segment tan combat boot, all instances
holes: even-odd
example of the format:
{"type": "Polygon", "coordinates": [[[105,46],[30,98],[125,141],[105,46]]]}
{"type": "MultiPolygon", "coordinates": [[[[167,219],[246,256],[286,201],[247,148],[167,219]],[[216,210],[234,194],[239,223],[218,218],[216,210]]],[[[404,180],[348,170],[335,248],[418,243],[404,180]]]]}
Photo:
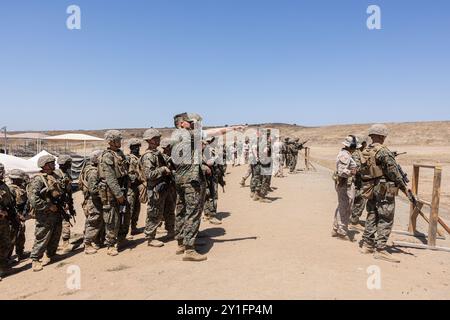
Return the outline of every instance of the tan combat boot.
{"type": "Polygon", "coordinates": [[[393,263],[400,263],[400,260],[394,258],[394,256],[389,253],[384,249],[382,250],[377,250],[374,255],[374,258],[377,259],[382,260],[393,263]]]}
{"type": "Polygon", "coordinates": [[[206,255],[202,255],[195,251],[195,249],[191,247],[186,247],[183,258],[181,259],[184,261],[199,262],[208,260],[206,255]]]}
{"type": "Polygon", "coordinates": [[[107,250],[107,255],[112,256],[116,256],[118,255],[118,251],[116,247],[117,246],[112,246],[114,247],[108,247],[107,250]]]}
{"type": "Polygon", "coordinates": [[[153,247],[155,247],[159,248],[164,246],[164,243],[158,240],[154,239],[149,239],[148,242],[148,246],[153,247]]]}
{"type": "Polygon", "coordinates": [[[253,197],[252,197],[254,201],[259,201],[261,198],[258,193],[253,193],[253,197]]]}
{"type": "Polygon", "coordinates": [[[93,246],[89,244],[85,244],[84,253],[87,255],[92,255],[97,253],[97,251],[93,246]]]}
{"type": "Polygon", "coordinates": [[[372,247],[364,243],[361,248],[360,251],[363,254],[373,254],[375,251],[376,250],[372,247]]]}
{"type": "Polygon", "coordinates": [[[70,240],[63,240],[63,242],[61,248],[61,253],[66,254],[71,252],[73,248],[72,247],[72,246],[69,241],[70,240]]]}
{"type": "Polygon", "coordinates": [[[176,251],[176,255],[179,255],[184,254],[184,253],[186,249],[184,245],[182,240],[177,240],[178,246],[176,251]]]}
{"type": "Polygon", "coordinates": [[[41,262],[37,260],[33,260],[35,261],[32,261],[32,268],[33,272],[38,272],[43,270],[43,266],[41,262]]]}
{"type": "Polygon", "coordinates": [[[97,249],[97,251],[101,249],[101,246],[100,245],[96,243],[92,243],[91,245],[96,251],[97,249]]]}
{"type": "Polygon", "coordinates": [[[242,178],[240,184],[241,187],[245,187],[245,180],[246,179],[242,178]]]}
{"type": "Polygon", "coordinates": [[[259,195],[259,202],[264,203],[270,203],[273,202],[265,197],[265,196],[259,195]]]}
{"type": "Polygon", "coordinates": [[[211,218],[207,220],[209,220],[209,224],[210,223],[214,225],[221,225],[222,223],[221,221],[214,217],[211,218]]]}
{"type": "Polygon", "coordinates": [[[333,229],[331,233],[331,237],[338,237],[338,235],[337,231],[333,229]]]}

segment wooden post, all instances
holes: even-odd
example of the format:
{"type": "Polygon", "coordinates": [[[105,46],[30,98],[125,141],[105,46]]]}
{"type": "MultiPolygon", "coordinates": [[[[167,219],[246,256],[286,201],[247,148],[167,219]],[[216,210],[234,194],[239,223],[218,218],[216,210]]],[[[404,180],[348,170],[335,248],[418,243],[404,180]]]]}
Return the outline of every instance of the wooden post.
{"type": "Polygon", "coordinates": [[[440,166],[435,168],[433,186],[432,204],[431,209],[428,234],[429,236],[428,245],[434,247],[436,246],[436,242],[437,226],[439,217],[438,215],[439,211],[440,197],[440,193],[442,174],[442,169],[440,166]]]}
{"type": "MultiPolygon", "coordinates": [[[[413,172],[412,189],[412,193],[417,196],[418,195],[419,187],[420,168],[421,167],[417,165],[413,165],[413,172]]],[[[409,223],[408,230],[412,234],[416,232],[416,228],[418,213],[415,209],[413,205],[414,204],[410,204],[410,219],[409,223]]]]}

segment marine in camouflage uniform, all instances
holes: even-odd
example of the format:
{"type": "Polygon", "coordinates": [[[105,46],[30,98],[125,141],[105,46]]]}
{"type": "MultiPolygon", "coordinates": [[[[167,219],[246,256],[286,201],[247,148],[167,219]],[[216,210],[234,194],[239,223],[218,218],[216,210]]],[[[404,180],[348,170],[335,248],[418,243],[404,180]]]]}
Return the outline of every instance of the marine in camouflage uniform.
{"type": "Polygon", "coordinates": [[[407,187],[400,172],[394,155],[384,144],[385,139],[388,135],[388,128],[380,123],[371,127],[369,131],[369,135],[373,142],[363,153],[367,163],[362,168],[363,189],[364,195],[368,200],[367,207],[368,212],[363,237],[363,246],[361,251],[366,254],[375,252],[374,258],[396,263],[401,262],[387,251],[387,243],[393,227],[395,210],[395,198],[399,189],[407,194],[407,187]]]}
{"type": "Polygon", "coordinates": [[[335,182],[335,186],[338,198],[338,206],[335,212],[333,225],[332,236],[340,239],[353,241],[348,234],[348,225],[354,197],[354,191],[353,178],[357,171],[357,165],[352,157],[352,153],[357,147],[357,140],[355,136],[348,136],[343,143],[344,147],[339,153],[336,160],[336,171],[334,176],[335,182]]]}
{"type": "Polygon", "coordinates": [[[42,270],[42,265],[46,265],[55,258],[62,231],[62,215],[65,214],[61,206],[55,204],[61,201],[64,190],[62,190],[59,181],[60,177],[54,172],[55,168],[55,158],[49,154],[38,158],[38,165],[42,171],[32,179],[27,190],[27,194],[36,219],[35,230],[35,240],[30,257],[32,260],[32,267],[35,272],[42,270]]]}
{"type": "Polygon", "coordinates": [[[13,224],[17,224],[17,217],[16,215],[14,199],[9,188],[4,181],[4,176],[5,170],[4,166],[0,162],[0,281],[5,274],[8,269],[8,257],[12,245],[11,232],[11,223],[10,218],[15,219],[13,224]]]}
{"type": "Polygon", "coordinates": [[[364,160],[363,152],[367,146],[367,138],[363,139],[359,137],[358,142],[362,146],[353,152],[352,157],[356,163],[358,167],[358,171],[355,177],[355,198],[353,204],[351,217],[349,222],[353,225],[357,225],[363,212],[365,208],[368,200],[363,197],[362,186],[362,182],[360,170],[362,164],[363,158],[364,160]]]}
{"type": "Polygon", "coordinates": [[[103,209],[103,217],[105,225],[105,242],[107,246],[107,254],[111,256],[118,256],[118,236],[122,218],[129,209],[126,197],[127,193],[127,186],[128,166],[125,154],[121,151],[122,134],[116,130],[111,130],[105,133],[105,139],[110,146],[106,149],[101,156],[99,163],[100,191],[100,197],[102,201],[103,209]]]}
{"type": "Polygon", "coordinates": [[[147,182],[148,201],[147,208],[147,216],[145,230],[145,236],[149,246],[154,247],[160,247],[164,246],[164,243],[155,239],[157,230],[164,217],[164,207],[168,193],[169,186],[172,182],[172,173],[166,160],[158,148],[160,144],[161,135],[159,131],[155,129],[149,129],[145,131],[143,138],[148,144],[148,149],[142,156],[140,162],[141,169],[147,182]]]}
{"type": "Polygon", "coordinates": [[[204,168],[202,164],[201,147],[202,134],[200,125],[201,119],[198,115],[192,115],[185,113],[174,116],[174,120],[176,129],[173,135],[175,142],[172,152],[172,159],[176,165],[175,176],[175,180],[178,198],[177,197],[176,218],[176,238],[178,245],[177,254],[184,254],[183,261],[203,261],[208,258],[204,255],[200,255],[195,249],[195,241],[197,237],[201,221],[205,197],[206,181],[203,169],[207,172],[210,168],[204,168]]]}
{"type": "Polygon", "coordinates": [[[271,155],[269,146],[263,146],[262,141],[261,135],[262,131],[259,131],[257,135],[258,135],[257,140],[252,147],[252,176],[250,184],[251,198],[255,201],[259,201],[265,203],[272,202],[266,198],[270,188],[271,174],[272,176],[271,169],[272,163],[270,160],[271,155]],[[265,158],[263,163],[261,160],[261,155],[265,158]]]}
{"type": "Polygon", "coordinates": [[[97,251],[101,246],[101,231],[104,227],[103,212],[103,207],[99,191],[100,180],[98,170],[99,157],[100,157],[103,151],[97,150],[91,153],[89,163],[85,166],[80,174],[80,184],[84,197],[84,201],[82,205],[86,218],[85,224],[84,243],[85,248],[84,251],[88,255],[97,253],[97,251]]]}
{"type": "MultiPolygon", "coordinates": [[[[72,217],[76,217],[76,212],[74,206],[73,196],[72,185],[73,180],[71,176],[72,159],[66,155],[62,155],[56,160],[60,168],[55,170],[55,173],[60,177],[59,182],[60,180],[61,187],[64,192],[63,198],[64,206],[65,210],[69,212],[72,217]]],[[[69,242],[71,235],[71,226],[69,221],[63,220],[62,223],[62,253],[68,253],[73,249],[69,242]]]]}
{"type": "MultiPolygon", "coordinates": [[[[175,182],[172,175],[170,182],[167,189],[167,195],[163,207],[163,213],[165,230],[168,232],[166,237],[170,240],[174,239],[175,235],[175,212],[177,197],[177,193],[176,189],[175,182]]],[[[176,169],[171,158],[172,141],[169,139],[162,139],[158,148],[164,159],[169,169],[173,172],[176,169]]]]}
{"type": "Polygon", "coordinates": [[[127,157],[129,165],[128,175],[129,179],[128,184],[128,191],[127,198],[129,206],[128,214],[124,218],[124,223],[121,227],[119,234],[119,238],[123,238],[126,237],[131,224],[131,236],[138,234],[137,225],[139,219],[139,215],[141,210],[141,203],[139,197],[139,191],[142,184],[141,178],[139,174],[140,149],[141,145],[141,141],[138,139],[131,139],[129,143],[130,153],[127,157]]]}
{"type": "Polygon", "coordinates": [[[215,149],[212,145],[216,138],[212,137],[207,139],[203,142],[204,150],[203,155],[204,157],[203,164],[209,167],[211,174],[209,177],[205,171],[204,173],[207,179],[207,187],[205,192],[205,196],[204,215],[206,220],[210,223],[216,225],[220,225],[221,221],[217,219],[217,212],[218,194],[219,182],[221,186],[225,186],[225,182],[223,178],[224,174],[221,167],[218,163],[218,158],[217,153],[215,149]]]}
{"type": "Polygon", "coordinates": [[[18,220],[19,218],[19,224],[17,224],[17,228],[11,228],[12,232],[11,238],[13,241],[11,250],[9,256],[12,256],[14,249],[14,247],[19,261],[25,259],[26,257],[24,250],[25,242],[26,240],[25,235],[26,231],[25,222],[27,218],[29,211],[29,204],[26,189],[26,182],[28,178],[27,174],[23,171],[18,169],[14,169],[9,172],[8,176],[11,182],[8,186],[15,200],[15,204],[18,220]]]}

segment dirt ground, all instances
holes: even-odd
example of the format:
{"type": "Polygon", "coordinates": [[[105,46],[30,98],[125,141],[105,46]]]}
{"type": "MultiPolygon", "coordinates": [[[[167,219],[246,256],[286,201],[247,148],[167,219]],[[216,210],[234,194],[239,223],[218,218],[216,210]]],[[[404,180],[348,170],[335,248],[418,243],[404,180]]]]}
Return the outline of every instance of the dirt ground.
{"type": "MultiPolygon", "coordinates": [[[[318,171],[295,174],[283,179],[275,178],[272,185],[277,189],[270,195],[274,200],[272,204],[264,204],[250,200],[248,188],[240,188],[238,183],[246,167],[231,168],[227,179],[228,185],[225,194],[220,194],[219,209],[223,225],[217,226],[202,222],[200,237],[207,244],[198,248],[201,252],[208,255],[208,261],[201,263],[182,262],[179,256],[175,256],[176,242],[171,242],[159,249],[147,247],[141,234],[118,257],[108,257],[104,248],[95,256],[85,256],[81,248],[63,259],[48,266],[41,272],[33,274],[29,260],[14,267],[15,273],[0,281],[0,299],[238,299],[450,299],[450,253],[398,248],[394,254],[402,260],[399,265],[376,260],[372,256],[359,254],[358,244],[334,239],[330,235],[332,220],[336,204],[336,198],[330,170],[316,164],[318,171]],[[72,266],[79,266],[81,273],[81,290],[69,290],[66,284],[72,266]],[[380,289],[369,289],[367,284],[369,277],[368,268],[379,270],[380,289]]],[[[396,216],[395,229],[405,230],[408,218],[408,205],[400,200],[396,216]]],[[[76,200],[79,215],[74,233],[81,233],[84,225],[80,205],[80,194],[76,200]]],[[[408,237],[393,235],[392,239],[414,241],[408,237]]],[[[450,240],[439,241],[439,245],[450,247],[450,240]]],[[[140,221],[142,227],[146,212],[142,211],[140,221]]],[[[28,234],[34,230],[31,221],[28,226],[28,234]]],[[[32,244],[29,235],[27,243],[28,251],[32,244]]],[[[362,234],[356,234],[358,241],[362,234]]]]}

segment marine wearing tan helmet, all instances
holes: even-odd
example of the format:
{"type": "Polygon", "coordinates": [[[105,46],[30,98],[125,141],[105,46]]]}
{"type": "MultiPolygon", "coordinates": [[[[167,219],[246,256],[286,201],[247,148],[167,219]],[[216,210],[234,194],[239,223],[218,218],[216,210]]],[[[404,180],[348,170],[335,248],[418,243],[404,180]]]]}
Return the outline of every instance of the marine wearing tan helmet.
{"type": "Polygon", "coordinates": [[[43,155],[45,156],[41,156],[38,160],[38,168],[39,166],[42,170],[47,164],[53,163],[57,162],[56,161],[55,157],[51,155],[43,155]]]}

